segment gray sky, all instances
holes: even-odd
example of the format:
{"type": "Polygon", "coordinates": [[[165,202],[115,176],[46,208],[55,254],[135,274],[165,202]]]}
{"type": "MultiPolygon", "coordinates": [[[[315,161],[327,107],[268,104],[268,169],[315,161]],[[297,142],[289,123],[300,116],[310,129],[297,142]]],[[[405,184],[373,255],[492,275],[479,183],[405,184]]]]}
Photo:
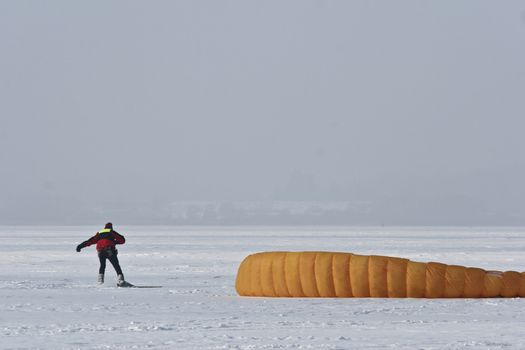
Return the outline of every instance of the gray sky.
{"type": "Polygon", "coordinates": [[[109,219],[132,222],[137,218],[129,208],[152,212],[173,202],[195,200],[226,201],[334,201],[367,202],[370,210],[366,220],[355,219],[358,224],[525,225],[525,1],[238,1],[0,1],[0,224],[81,223],[109,219]]]}

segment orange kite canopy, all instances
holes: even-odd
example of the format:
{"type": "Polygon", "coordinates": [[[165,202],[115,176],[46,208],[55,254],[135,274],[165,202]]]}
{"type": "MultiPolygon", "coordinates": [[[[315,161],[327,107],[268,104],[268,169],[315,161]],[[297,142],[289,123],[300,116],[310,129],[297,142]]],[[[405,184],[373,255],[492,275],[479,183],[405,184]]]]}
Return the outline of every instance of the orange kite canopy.
{"type": "Polygon", "coordinates": [[[263,252],[246,257],[239,268],[236,280],[236,291],[242,296],[281,297],[353,297],[410,298],[477,298],[500,297],[525,297],[525,272],[520,273],[513,271],[502,272],[433,262],[426,263],[416,262],[401,258],[381,256],[369,256],[346,253],[322,252],[263,252]]]}

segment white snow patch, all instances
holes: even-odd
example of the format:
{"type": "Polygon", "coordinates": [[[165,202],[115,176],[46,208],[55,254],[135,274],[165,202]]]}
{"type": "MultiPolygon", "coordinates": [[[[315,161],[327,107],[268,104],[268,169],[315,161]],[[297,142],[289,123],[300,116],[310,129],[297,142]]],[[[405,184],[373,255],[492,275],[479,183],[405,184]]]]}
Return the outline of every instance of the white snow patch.
{"type": "Polygon", "coordinates": [[[94,249],[88,248],[79,253],[74,252],[75,245],[89,237],[93,230],[83,227],[0,227],[0,327],[0,348],[45,349],[388,349],[525,349],[525,299],[505,299],[426,300],[418,299],[306,299],[241,298],[236,295],[234,284],[237,267],[246,255],[265,250],[323,250],[401,256],[420,261],[434,261],[480,267],[490,270],[525,270],[525,235],[522,229],[421,229],[291,228],[203,228],[173,227],[118,227],[127,239],[126,245],[119,247],[119,257],[127,280],[138,285],[163,285],[161,289],[120,289],[115,287],[116,275],[108,263],[105,286],[96,286],[98,264],[94,249]]]}

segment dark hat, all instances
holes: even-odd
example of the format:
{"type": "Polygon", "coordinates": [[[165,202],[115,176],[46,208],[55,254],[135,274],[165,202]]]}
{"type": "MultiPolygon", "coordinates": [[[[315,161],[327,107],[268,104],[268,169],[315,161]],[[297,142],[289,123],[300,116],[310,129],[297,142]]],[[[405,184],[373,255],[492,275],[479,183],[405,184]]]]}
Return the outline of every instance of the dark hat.
{"type": "Polygon", "coordinates": [[[105,229],[113,229],[113,226],[111,222],[109,222],[105,224],[105,229]]]}

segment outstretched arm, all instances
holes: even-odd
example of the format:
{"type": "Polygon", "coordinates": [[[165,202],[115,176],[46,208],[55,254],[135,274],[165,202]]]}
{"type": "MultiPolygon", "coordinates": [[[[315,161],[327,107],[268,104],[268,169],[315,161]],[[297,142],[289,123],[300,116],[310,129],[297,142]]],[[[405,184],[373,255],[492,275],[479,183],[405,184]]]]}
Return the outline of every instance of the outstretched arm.
{"type": "Polygon", "coordinates": [[[82,248],[89,246],[96,243],[99,240],[98,233],[94,235],[94,236],[78,245],[76,248],[76,252],[80,252],[82,248]]]}

